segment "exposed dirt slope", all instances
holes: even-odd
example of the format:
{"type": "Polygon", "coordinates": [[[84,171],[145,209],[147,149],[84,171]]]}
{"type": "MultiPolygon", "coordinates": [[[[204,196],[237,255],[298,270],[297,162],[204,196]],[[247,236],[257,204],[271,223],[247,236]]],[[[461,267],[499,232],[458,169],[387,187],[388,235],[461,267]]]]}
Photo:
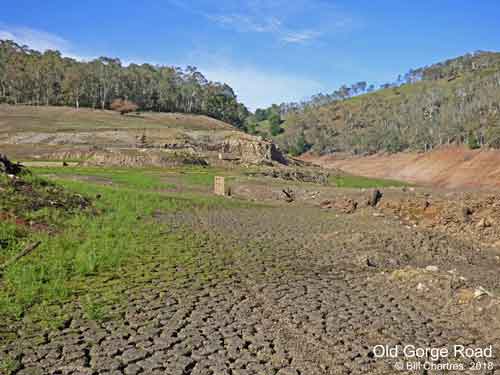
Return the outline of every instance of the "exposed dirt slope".
{"type": "Polygon", "coordinates": [[[177,165],[179,160],[204,159],[210,161],[228,160],[251,164],[272,163],[286,163],[285,158],[272,142],[245,133],[229,124],[205,116],[173,113],[149,113],[131,114],[123,116],[116,112],[86,109],[76,109],[64,107],[41,107],[0,105],[0,151],[17,160],[70,160],[87,161],[95,165],[162,166],[173,164],[177,165]]]}
{"type": "Polygon", "coordinates": [[[444,188],[474,189],[479,188],[495,188],[500,187],[500,151],[494,150],[471,150],[461,147],[447,147],[427,153],[402,153],[390,155],[380,154],[367,157],[341,158],[331,156],[323,157],[317,159],[307,158],[308,161],[312,161],[325,167],[335,167],[347,172],[371,177],[397,179],[444,188]]]}

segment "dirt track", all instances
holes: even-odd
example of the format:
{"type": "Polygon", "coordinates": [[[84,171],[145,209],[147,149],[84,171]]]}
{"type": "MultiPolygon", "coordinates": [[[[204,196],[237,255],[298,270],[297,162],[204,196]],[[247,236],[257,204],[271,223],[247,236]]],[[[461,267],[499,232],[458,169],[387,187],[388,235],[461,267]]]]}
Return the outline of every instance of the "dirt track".
{"type": "Polygon", "coordinates": [[[500,150],[472,150],[461,147],[445,147],[428,153],[402,153],[391,155],[375,155],[367,157],[343,158],[337,158],[333,156],[306,159],[325,167],[335,167],[350,173],[371,177],[396,179],[430,185],[436,187],[456,189],[500,188],[500,150]]]}
{"type": "MultiPolygon", "coordinates": [[[[166,282],[160,263],[151,260],[149,278],[135,281],[134,287],[123,285],[123,299],[128,301],[121,321],[98,323],[76,316],[61,330],[49,332],[43,336],[23,337],[21,348],[9,347],[9,354],[17,353],[24,367],[18,374],[167,374],[172,375],[267,374],[289,375],[340,374],[383,374],[402,373],[393,367],[398,360],[373,358],[373,346],[379,344],[410,344],[423,347],[437,347],[460,344],[476,347],[494,346],[494,352],[500,350],[500,310],[495,298],[485,295],[471,299],[467,293],[480,285],[487,288],[498,284],[498,272],[491,272],[495,254],[487,249],[470,257],[474,247],[471,243],[431,232],[410,229],[387,217],[374,217],[371,209],[358,210],[354,215],[344,215],[315,207],[293,204],[288,206],[184,212],[173,214],[156,213],[154,220],[167,228],[184,228],[207,234],[196,262],[213,264],[212,273],[203,283],[193,282],[203,277],[201,268],[190,274],[179,274],[176,284],[166,282]]],[[[498,373],[493,371],[464,371],[456,373],[498,373]]]]}

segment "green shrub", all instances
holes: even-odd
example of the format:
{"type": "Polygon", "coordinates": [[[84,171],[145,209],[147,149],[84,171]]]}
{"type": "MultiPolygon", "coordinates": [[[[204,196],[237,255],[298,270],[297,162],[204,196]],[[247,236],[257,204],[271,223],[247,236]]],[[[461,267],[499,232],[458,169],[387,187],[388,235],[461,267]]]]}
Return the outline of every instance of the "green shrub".
{"type": "Polygon", "coordinates": [[[468,139],[468,147],[473,150],[476,149],[480,148],[480,145],[478,140],[476,136],[472,133],[470,133],[468,139]]]}

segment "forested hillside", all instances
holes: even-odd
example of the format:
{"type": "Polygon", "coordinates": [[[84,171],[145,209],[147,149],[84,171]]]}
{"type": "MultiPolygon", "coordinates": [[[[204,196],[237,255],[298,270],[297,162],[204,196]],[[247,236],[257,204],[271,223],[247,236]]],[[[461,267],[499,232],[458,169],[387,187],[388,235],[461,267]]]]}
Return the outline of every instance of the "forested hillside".
{"type": "Polygon", "coordinates": [[[178,112],[202,114],[231,123],[236,126],[241,126],[248,112],[244,105],[238,102],[233,89],[225,84],[210,82],[194,67],[189,66],[185,69],[167,66],[155,66],[148,64],[123,66],[119,59],[103,57],[87,62],[80,62],[68,57],[64,57],[57,51],[38,52],[10,41],[0,40],[0,103],[39,105],[60,105],[106,109],[110,107],[114,100],[121,99],[135,103],[140,110],[163,112],[178,112]]]}
{"type": "MultiPolygon", "coordinates": [[[[377,91],[363,81],[349,87],[345,86],[332,94],[315,96],[307,103],[281,105],[279,109],[282,120],[281,131],[275,138],[283,148],[298,155],[309,149],[318,153],[328,153],[340,151],[348,151],[359,154],[381,151],[398,152],[406,149],[427,150],[446,144],[467,144],[472,148],[487,146],[500,148],[500,53],[479,52],[411,71],[394,82],[383,85],[377,91]]],[[[259,127],[254,125],[255,132],[259,132],[259,127]]]]}
{"type": "Polygon", "coordinates": [[[0,103],[84,107],[105,109],[118,107],[124,103],[143,111],[195,113],[207,115],[246,129],[249,133],[255,133],[274,138],[284,150],[297,155],[309,150],[322,154],[340,151],[348,151],[357,154],[373,153],[378,151],[427,150],[446,144],[467,144],[472,148],[487,146],[500,148],[500,53],[478,52],[410,71],[393,82],[376,87],[363,81],[348,86],[344,85],[331,94],[318,94],[306,102],[275,105],[265,110],[259,109],[253,115],[239,102],[232,88],[225,84],[208,81],[196,68],[189,66],[185,69],[175,67],[131,64],[125,67],[118,59],[103,57],[87,62],[82,62],[63,56],[57,51],[38,52],[10,41],[0,41],[0,103]]]}

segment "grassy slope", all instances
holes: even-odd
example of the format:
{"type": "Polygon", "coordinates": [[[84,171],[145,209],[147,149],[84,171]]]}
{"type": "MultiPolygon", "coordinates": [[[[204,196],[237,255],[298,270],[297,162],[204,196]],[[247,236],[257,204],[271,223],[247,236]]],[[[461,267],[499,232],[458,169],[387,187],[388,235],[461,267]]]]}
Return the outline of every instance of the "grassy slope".
{"type": "MultiPolygon", "coordinates": [[[[79,298],[90,318],[102,318],[105,314],[102,309],[118,297],[119,290],[104,290],[97,298],[94,291],[99,290],[99,282],[104,278],[117,278],[119,286],[141,281],[148,269],[148,262],[154,257],[166,269],[180,265],[188,272],[199,253],[202,239],[179,230],[171,232],[161,225],[157,225],[153,217],[156,212],[165,213],[193,209],[205,209],[215,206],[241,206],[247,203],[200,195],[186,194],[171,194],[158,192],[158,188],[169,188],[161,180],[157,171],[130,170],[101,170],[53,169],[43,168],[36,173],[53,173],[92,174],[107,177],[118,183],[112,186],[104,186],[91,183],[60,180],[59,184],[70,190],[92,198],[100,195],[100,199],[93,199],[97,215],[81,212],[71,216],[54,217],[54,212],[46,211],[25,213],[30,216],[36,214],[39,220],[49,219],[46,215],[51,215],[50,221],[58,229],[55,233],[24,231],[21,236],[18,227],[6,220],[0,221],[0,237],[6,241],[1,251],[0,263],[14,256],[27,244],[41,239],[42,244],[36,251],[8,268],[0,279],[0,321],[7,322],[22,318],[32,320],[44,325],[62,325],[66,315],[64,302],[79,298]]],[[[214,170],[202,175],[194,170],[187,170],[180,174],[187,185],[206,184],[213,179],[214,170]]],[[[211,267],[213,260],[201,266],[211,267]]]]}
{"type": "MultiPolygon", "coordinates": [[[[411,84],[405,84],[399,87],[383,89],[370,93],[364,94],[347,99],[341,104],[345,105],[354,113],[358,112],[364,102],[376,99],[376,101],[382,100],[392,106],[396,106],[400,104],[402,99],[406,96],[410,96],[429,87],[438,87],[444,91],[453,92],[463,81],[472,76],[471,72],[457,77],[457,78],[451,82],[446,79],[444,79],[433,81],[422,81],[411,84]]],[[[330,104],[319,108],[320,111],[329,110],[330,104]]]]}
{"type": "Polygon", "coordinates": [[[235,128],[227,123],[204,116],[174,113],[145,113],[138,115],[133,114],[122,116],[118,112],[95,110],[83,108],[78,110],[67,107],[45,107],[0,105],[0,132],[40,131],[48,132],[80,130],[84,131],[112,129],[159,129],[167,127],[190,130],[234,130],[235,128]]]}
{"type": "MultiPolygon", "coordinates": [[[[332,103],[317,107],[305,113],[300,122],[306,124],[311,121],[310,117],[314,117],[312,123],[318,122],[320,128],[323,127],[334,129],[338,131],[345,131],[345,124],[344,120],[345,112],[347,112],[356,117],[363,117],[365,113],[365,109],[376,105],[379,109],[378,117],[384,118],[384,110],[390,115],[400,112],[401,105],[410,99],[430,89],[435,89],[440,92],[441,97],[451,97],[456,94],[458,87],[467,86],[467,82],[474,82],[479,78],[483,78],[499,72],[497,68],[492,67],[474,72],[463,72],[459,74],[452,80],[444,79],[429,81],[421,81],[411,84],[405,84],[399,87],[383,89],[370,93],[364,94],[347,99],[340,103],[332,103]],[[347,111],[343,111],[344,107],[347,111]]],[[[285,135],[292,134],[298,130],[293,126],[288,130],[289,124],[286,120],[282,127],[284,130],[285,135]]],[[[364,129],[355,130],[360,134],[366,134],[372,126],[371,124],[364,129]]],[[[284,134],[274,138],[279,142],[284,134]]],[[[369,122],[370,118],[366,118],[364,122],[369,122]]]]}

